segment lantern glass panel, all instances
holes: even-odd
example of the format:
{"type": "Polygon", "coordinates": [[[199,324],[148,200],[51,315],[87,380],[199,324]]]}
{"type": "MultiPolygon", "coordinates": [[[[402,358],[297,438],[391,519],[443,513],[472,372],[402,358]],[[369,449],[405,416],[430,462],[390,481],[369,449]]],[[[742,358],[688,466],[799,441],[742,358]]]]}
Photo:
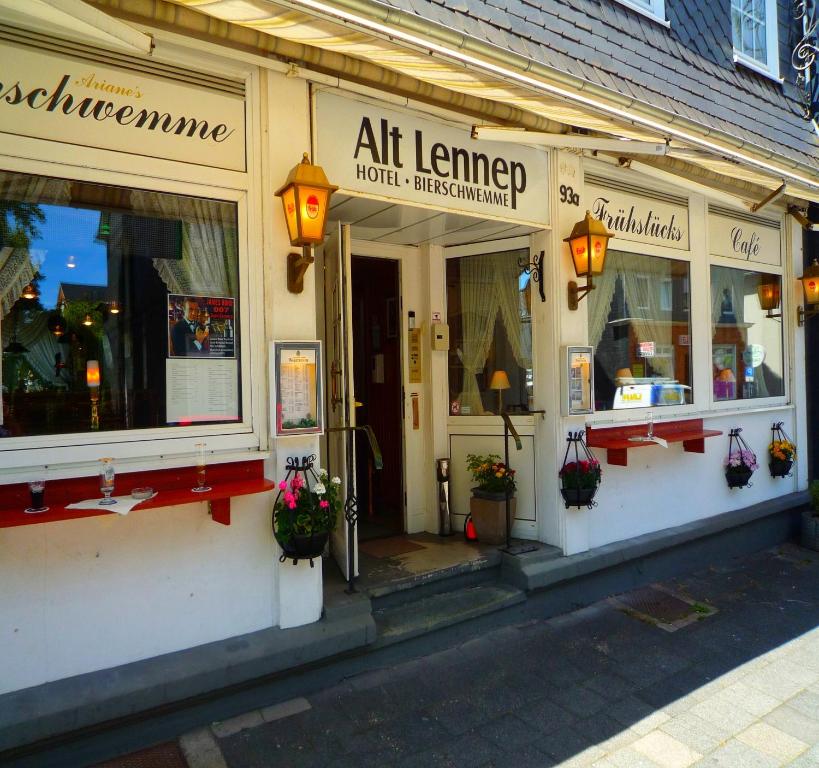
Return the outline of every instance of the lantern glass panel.
{"type": "Polygon", "coordinates": [[[819,301],[819,277],[803,277],[802,281],[806,305],[816,305],[819,301]]]}
{"type": "Polygon", "coordinates": [[[324,224],[327,210],[328,190],[323,188],[298,185],[298,204],[300,215],[300,223],[301,227],[299,244],[303,245],[318,244],[322,243],[324,232],[324,224]]]}
{"type": "Polygon", "coordinates": [[[603,273],[607,247],[608,237],[597,235],[590,235],[591,247],[591,274],[595,276],[599,275],[603,273]]]}
{"type": "Polygon", "coordinates": [[[299,238],[297,219],[297,215],[296,194],[295,187],[292,185],[283,191],[281,197],[287,225],[288,229],[288,235],[291,243],[295,243],[299,238]]]}
{"type": "Polygon", "coordinates": [[[588,249],[589,243],[589,238],[585,235],[575,238],[570,241],[571,254],[576,274],[579,277],[584,277],[588,275],[589,269],[588,249]]]}

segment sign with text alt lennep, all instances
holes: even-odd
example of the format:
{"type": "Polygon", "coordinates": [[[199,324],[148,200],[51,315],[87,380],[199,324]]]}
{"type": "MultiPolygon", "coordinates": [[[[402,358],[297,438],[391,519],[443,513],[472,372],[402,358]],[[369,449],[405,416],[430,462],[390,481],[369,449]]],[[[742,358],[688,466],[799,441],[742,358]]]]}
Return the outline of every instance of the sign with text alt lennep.
{"type": "Polygon", "coordinates": [[[471,139],[471,126],[443,123],[421,113],[390,109],[323,91],[316,95],[317,159],[331,180],[342,191],[374,195],[383,198],[478,216],[544,226],[549,224],[548,156],[545,151],[532,147],[471,139]]]}
{"type": "Polygon", "coordinates": [[[91,147],[238,171],[245,171],[245,115],[243,98],[146,73],[3,42],[0,52],[0,132],[55,141],[83,147],[91,147]]]}

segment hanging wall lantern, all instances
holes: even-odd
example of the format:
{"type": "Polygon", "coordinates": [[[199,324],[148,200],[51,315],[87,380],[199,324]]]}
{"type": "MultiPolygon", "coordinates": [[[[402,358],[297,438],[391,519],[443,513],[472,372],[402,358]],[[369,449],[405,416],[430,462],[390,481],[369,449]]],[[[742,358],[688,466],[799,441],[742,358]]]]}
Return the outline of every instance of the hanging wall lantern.
{"type": "Polygon", "coordinates": [[[275,194],[281,197],[285,214],[291,245],[296,246],[316,245],[323,242],[326,219],[330,196],[339,188],[330,184],[322,168],[311,164],[306,152],[301,162],[291,170],[285,183],[275,194]]]}
{"type": "Polygon", "coordinates": [[[802,283],[806,308],[798,307],[798,325],[803,327],[805,319],[819,313],[819,283],[819,262],[815,257],[811,264],[803,270],[803,275],[800,279],[802,283]]]}
{"type": "Polygon", "coordinates": [[[774,313],[780,307],[781,297],[781,286],[779,276],[775,275],[764,274],[759,276],[759,282],[757,290],[760,306],[763,311],[766,311],[766,317],[770,318],[781,317],[781,312],[774,313]]]}
{"type": "Polygon", "coordinates": [[[34,284],[30,282],[23,289],[21,294],[22,298],[29,300],[33,300],[38,298],[40,294],[38,290],[34,284]]]}
{"type": "Polygon", "coordinates": [[[568,243],[575,271],[578,278],[586,278],[587,282],[585,286],[578,286],[576,282],[570,281],[568,287],[568,302],[570,310],[576,310],[581,299],[594,288],[593,277],[602,274],[604,267],[607,250],[608,241],[613,235],[602,222],[594,218],[588,210],[584,219],[575,224],[569,237],[565,238],[564,242],[568,243]]]}
{"type": "Polygon", "coordinates": [[[287,256],[287,275],[288,291],[295,293],[301,293],[303,289],[303,277],[313,260],[308,251],[308,246],[321,244],[323,242],[330,197],[339,187],[330,184],[322,168],[311,164],[308,155],[304,153],[302,161],[291,170],[285,183],[275,194],[281,196],[291,245],[303,247],[302,254],[292,253],[287,256]]]}

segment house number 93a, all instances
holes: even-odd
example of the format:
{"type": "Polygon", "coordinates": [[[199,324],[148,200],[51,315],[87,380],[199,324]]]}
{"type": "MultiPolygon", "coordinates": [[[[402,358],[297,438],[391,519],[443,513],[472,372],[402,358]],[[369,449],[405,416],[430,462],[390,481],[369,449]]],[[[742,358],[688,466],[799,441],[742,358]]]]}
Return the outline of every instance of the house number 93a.
{"type": "Polygon", "coordinates": [[[561,203],[567,203],[574,206],[579,206],[580,202],[579,193],[575,192],[572,187],[562,184],[559,188],[561,203]]]}

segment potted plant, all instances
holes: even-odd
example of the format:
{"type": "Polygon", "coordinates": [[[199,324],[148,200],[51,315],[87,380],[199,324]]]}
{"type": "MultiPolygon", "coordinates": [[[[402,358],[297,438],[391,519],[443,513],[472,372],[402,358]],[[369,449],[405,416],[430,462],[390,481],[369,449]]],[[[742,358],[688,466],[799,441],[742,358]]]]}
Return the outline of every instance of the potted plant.
{"type": "Polygon", "coordinates": [[[592,457],[587,459],[565,462],[559,472],[561,483],[561,494],[567,507],[572,506],[582,507],[591,505],[594,496],[601,480],[602,473],[599,461],[592,457]]]}
{"type": "Polygon", "coordinates": [[[725,462],[725,475],[729,488],[741,488],[747,486],[753,473],[758,467],[756,455],[750,449],[742,448],[730,452],[725,462]]]}
{"type": "Polygon", "coordinates": [[[796,448],[794,444],[788,439],[775,439],[768,445],[769,457],[769,468],[771,476],[775,478],[779,477],[781,478],[789,475],[794,461],[796,448]]]}
{"type": "Polygon", "coordinates": [[[467,467],[473,480],[479,484],[472,489],[472,496],[470,500],[470,511],[479,540],[484,543],[497,544],[506,542],[506,500],[509,495],[510,519],[514,519],[516,507],[515,490],[515,471],[510,469],[501,461],[501,457],[494,454],[483,455],[467,454],[467,467]]]}
{"type": "Polygon", "coordinates": [[[801,545],[815,551],[819,551],[819,480],[814,480],[809,487],[809,491],[811,498],[811,508],[803,510],[801,518],[801,545]]]}
{"type": "Polygon", "coordinates": [[[341,481],[337,476],[329,480],[327,472],[320,468],[316,474],[312,469],[312,464],[307,461],[297,468],[295,461],[289,462],[287,475],[279,484],[279,492],[274,503],[273,518],[274,535],[282,550],[281,560],[291,559],[295,562],[300,559],[313,559],[321,556],[327,543],[330,532],[334,529],[340,508],[339,490],[341,481]]]}

